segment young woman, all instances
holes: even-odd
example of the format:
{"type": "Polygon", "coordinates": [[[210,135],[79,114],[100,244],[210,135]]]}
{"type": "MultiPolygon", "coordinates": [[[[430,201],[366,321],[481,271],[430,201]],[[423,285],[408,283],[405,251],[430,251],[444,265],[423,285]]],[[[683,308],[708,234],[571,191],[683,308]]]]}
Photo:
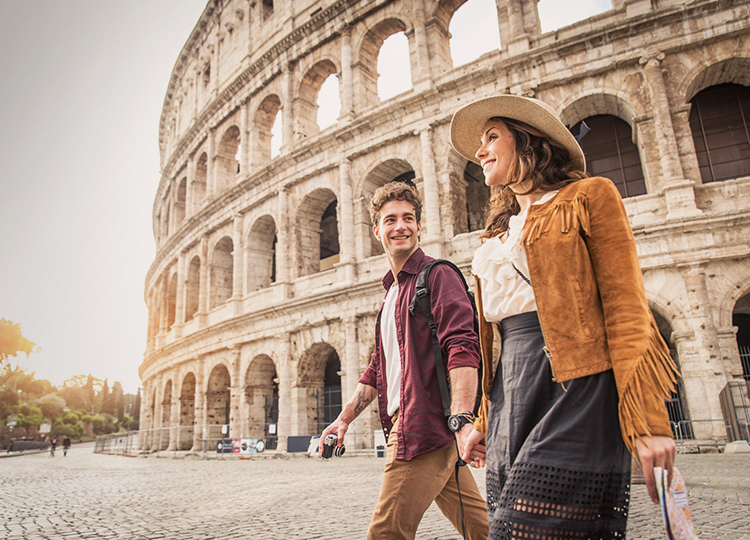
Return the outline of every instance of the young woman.
{"type": "Polygon", "coordinates": [[[551,107],[540,101],[509,94],[478,100],[456,111],[451,124],[451,140],[458,153],[483,167],[486,184],[494,187],[482,246],[476,251],[471,270],[475,275],[484,367],[482,407],[473,432],[462,451],[463,459],[487,466],[486,482],[491,538],[568,539],[624,539],[629,499],[631,451],[640,459],[651,498],[657,502],[653,471],[655,465],[671,470],[676,451],[664,402],[675,382],[676,370],[649,310],[632,232],[620,194],[608,178],[587,178],[582,149],[551,107]]]}

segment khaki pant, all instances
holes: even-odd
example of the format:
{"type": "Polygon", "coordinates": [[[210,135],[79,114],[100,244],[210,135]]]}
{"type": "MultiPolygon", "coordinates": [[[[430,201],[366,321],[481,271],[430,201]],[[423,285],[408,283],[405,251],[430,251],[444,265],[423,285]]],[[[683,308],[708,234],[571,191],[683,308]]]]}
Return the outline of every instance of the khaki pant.
{"type": "MultiPolygon", "coordinates": [[[[385,471],[380,494],[368,532],[367,540],[404,539],[413,539],[423,515],[433,501],[461,535],[461,511],[455,473],[457,454],[455,445],[408,460],[395,460],[398,444],[397,440],[398,420],[394,425],[388,439],[385,471]]],[[[459,468],[460,493],[463,506],[466,538],[472,540],[485,540],[488,534],[488,519],[486,503],[482,498],[472,474],[467,465],[459,468]]]]}

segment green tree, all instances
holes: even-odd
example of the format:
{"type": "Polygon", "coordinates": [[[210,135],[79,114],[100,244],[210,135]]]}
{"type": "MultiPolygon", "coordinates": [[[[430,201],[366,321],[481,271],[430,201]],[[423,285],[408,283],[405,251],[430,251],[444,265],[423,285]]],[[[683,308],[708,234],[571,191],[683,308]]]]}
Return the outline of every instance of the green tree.
{"type": "Polygon", "coordinates": [[[27,356],[40,350],[35,344],[23,336],[20,325],[4,319],[0,319],[0,365],[4,364],[10,357],[16,357],[18,353],[25,353],[27,356]]]}

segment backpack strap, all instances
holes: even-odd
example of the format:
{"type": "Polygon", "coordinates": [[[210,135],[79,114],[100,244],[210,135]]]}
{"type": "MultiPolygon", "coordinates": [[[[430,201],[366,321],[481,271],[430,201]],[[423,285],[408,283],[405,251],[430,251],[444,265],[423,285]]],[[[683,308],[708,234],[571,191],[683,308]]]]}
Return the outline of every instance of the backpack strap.
{"type": "Polygon", "coordinates": [[[429,278],[430,271],[434,266],[442,264],[450,266],[458,275],[469,293],[464,277],[456,265],[446,259],[435,259],[426,264],[417,276],[416,285],[416,293],[409,306],[409,312],[414,317],[416,304],[427,320],[430,329],[437,376],[442,402],[444,415],[448,417],[451,413],[450,409],[451,401],[442,350],[439,343],[436,325],[432,314],[430,301],[429,278]]]}

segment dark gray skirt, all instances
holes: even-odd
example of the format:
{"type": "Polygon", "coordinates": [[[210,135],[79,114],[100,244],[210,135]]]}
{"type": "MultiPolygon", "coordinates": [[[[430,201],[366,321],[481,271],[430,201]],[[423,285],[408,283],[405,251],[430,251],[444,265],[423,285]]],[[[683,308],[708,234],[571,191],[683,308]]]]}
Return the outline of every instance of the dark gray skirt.
{"type": "Polygon", "coordinates": [[[612,371],[567,381],[564,386],[553,381],[550,364],[543,350],[544,342],[536,311],[509,317],[501,322],[503,336],[501,357],[492,388],[487,431],[487,467],[486,480],[491,539],[529,538],[534,540],[601,539],[625,539],[629,494],[631,457],[622,439],[618,414],[618,396],[612,371]]]}

